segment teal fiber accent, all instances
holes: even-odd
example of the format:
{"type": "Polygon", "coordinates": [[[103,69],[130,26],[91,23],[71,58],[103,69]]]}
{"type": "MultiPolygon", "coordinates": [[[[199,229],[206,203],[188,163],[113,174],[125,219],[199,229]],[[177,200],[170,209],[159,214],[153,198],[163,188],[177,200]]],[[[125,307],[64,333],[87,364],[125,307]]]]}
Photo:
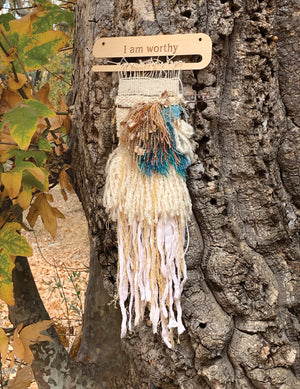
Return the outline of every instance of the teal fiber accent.
{"type": "Polygon", "coordinates": [[[179,105],[171,105],[171,115],[169,107],[165,107],[161,112],[166,122],[166,124],[171,136],[171,147],[169,146],[167,150],[167,155],[163,152],[160,144],[159,149],[158,156],[155,156],[151,151],[143,155],[138,157],[138,165],[141,171],[148,176],[150,176],[155,173],[161,174],[167,177],[171,166],[173,166],[179,175],[186,179],[186,174],[187,168],[190,164],[189,158],[185,155],[179,152],[176,148],[173,125],[174,119],[179,119],[182,113],[187,116],[185,110],[179,105]]]}

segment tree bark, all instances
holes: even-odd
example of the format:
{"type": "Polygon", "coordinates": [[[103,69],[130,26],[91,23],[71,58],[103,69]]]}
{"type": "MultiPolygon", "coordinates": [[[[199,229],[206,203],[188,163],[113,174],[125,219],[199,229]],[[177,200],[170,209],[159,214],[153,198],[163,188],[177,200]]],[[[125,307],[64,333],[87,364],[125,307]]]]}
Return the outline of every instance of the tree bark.
{"type": "Polygon", "coordinates": [[[180,2],[160,0],[154,2],[143,0],[86,3],[78,0],[76,15],[72,152],[77,191],[83,204],[88,222],[93,250],[90,284],[88,289],[83,343],[81,349],[81,359],[103,364],[100,336],[104,319],[119,334],[119,321],[113,313],[106,312],[103,319],[97,306],[102,283],[111,300],[116,290],[117,256],[115,226],[109,226],[102,205],[105,165],[109,154],[116,145],[114,99],[118,82],[116,74],[93,74],[90,69],[93,63],[92,46],[99,36],[143,35],[200,32],[208,33],[213,41],[213,59],[208,68],[198,72],[184,72],[183,83],[204,95],[204,102],[190,107],[190,121],[194,124],[198,161],[189,168],[188,185],[192,199],[194,216],[190,226],[191,240],[187,258],[189,280],[185,287],[183,299],[184,322],[187,329],[173,350],[168,350],[144,323],[119,344],[133,367],[138,382],[135,387],[147,387],[149,378],[160,388],[295,388],[299,374],[299,339],[297,335],[299,307],[297,300],[297,279],[299,268],[296,231],[299,226],[299,174],[296,155],[299,138],[298,94],[299,74],[297,51],[300,32],[296,22],[299,10],[295,1],[276,2],[271,0],[191,1],[180,2]],[[93,346],[93,339],[99,339],[99,353],[93,346]]]}
{"type": "MultiPolygon", "coordinates": [[[[202,389],[211,388],[271,388],[292,389],[300,387],[299,314],[299,277],[300,269],[298,240],[300,176],[299,171],[299,94],[297,90],[300,81],[299,64],[299,4],[294,0],[233,0],[175,0],[90,1],[78,0],[76,4],[74,47],[75,53],[73,99],[73,125],[70,142],[76,191],[83,205],[89,227],[91,247],[90,279],[86,295],[83,338],[78,360],[83,364],[92,363],[95,368],[91,374],[101,387],[149,388],[151,380],[158,388],[202,389]],[[183,318],[186,330],[173,350],[167,349],[160,337],[152,334],[151,327],[144,323],[120,341],[120,312],[111,302],[116,293],[117,245],[115,226],[109,225],[102,204],[106,160],[117,143],[116,136],[114,99],[117,92],[118,79],[116,74],[95,74],[90,70],[93,64],[92,47],[96,39],[101,36],[168,34],[188,32],[204,32],[211,36],[213,43],[213,56],[211,64],[205,70],[183,73],[183,84],[203,96],[203,101],[189,107],[190,121],[194,125],[197,160],[189,169],[188,185],[193,205],[193,217],[190,223],[190,246],[186,257],[189,277],[182,296],[183,318]]],[[[66,380],[62,388],[74,388],[66,380]]]]}

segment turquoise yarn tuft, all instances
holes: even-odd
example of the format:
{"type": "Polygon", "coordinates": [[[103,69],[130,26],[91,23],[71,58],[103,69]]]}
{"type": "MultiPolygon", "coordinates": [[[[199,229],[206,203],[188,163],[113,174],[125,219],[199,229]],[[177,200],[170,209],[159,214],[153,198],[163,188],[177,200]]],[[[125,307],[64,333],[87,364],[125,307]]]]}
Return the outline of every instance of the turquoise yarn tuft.
{"type": "Polygon", "coordinates": [[[179,152],[176,148],[174,133],[174,126],[173,128],[174,119],[179,119],[181,114],[187,115],[184,109],[179,105],[171,105],[171,113],[169,107],[165,107],[161,112],[162,116],[165,121],[171,137],[171,144],[167,146],[167,150],[163,152],[161,143],[158,146],[159,150],[158,155],[154,155],[151,150],[147,151],[144,155],[138,157],[138,165],[141,171],[148,176],[150,176],[155,173],[161,174],[167,177],[171,166],[173,166],[176,170],[179,175],[186,179],[186,174],[187,168],[190,164],[189,158],[185,155],[179,152]]]}

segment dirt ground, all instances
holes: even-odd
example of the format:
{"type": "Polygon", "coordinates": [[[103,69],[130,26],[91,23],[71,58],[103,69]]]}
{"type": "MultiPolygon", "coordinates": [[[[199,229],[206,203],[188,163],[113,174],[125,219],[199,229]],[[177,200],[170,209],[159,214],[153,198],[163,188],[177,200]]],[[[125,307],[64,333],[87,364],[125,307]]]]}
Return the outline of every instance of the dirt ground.
{"type": "MultiPolygon", "coordinates": [[[[81,205],[75,194],[68,194],[68,200],[64,201],[59,188],[54,188],[51,192],[55,200],[51,205],[56,207],[65,215],[65,219],[58,219],[57,236],[53,239],[43,226],[39,216],[33,232],[24,232],[23,235],[27,238],[33,249],[33,256],[28,258],[35,281],[45,306],[57,326],[58,332],[65,334],[70,347],[76,335],[80,330],[84,305],[84,296],[88,280],[89,252],[89,245],[87,225],[81,205]]],[[[12,326],[8,320],[6,305],[0,303],[0,326],[7,327],[12,326]]],[[[29,388],[38,388],[34,382],[29,388]]]]}

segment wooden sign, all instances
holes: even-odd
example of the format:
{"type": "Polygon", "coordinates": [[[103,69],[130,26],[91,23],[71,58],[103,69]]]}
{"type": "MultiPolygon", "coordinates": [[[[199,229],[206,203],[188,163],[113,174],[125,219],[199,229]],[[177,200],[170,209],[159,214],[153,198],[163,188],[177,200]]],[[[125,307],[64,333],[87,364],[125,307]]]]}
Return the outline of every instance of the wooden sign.
{"type": "Polygon", "coordinates": [[[93,53],[96,58],[108,58],[147,57],[170,57],[173,59],[174,56],[189,56],[194,55],[198,57],[198,62],[191,63],[183,62],[172,62],[168,60],[164,63],[130,63],[111,65],[96,65],[91,69],[95,72],[134,71],[169,70],[197,70],[205,68],[210,62],[212,54],[212,41],[208,35],[201,33],[184,34],[125,37],[115,37],[101,38],[96,41],[93,48],[93,53]]]}

